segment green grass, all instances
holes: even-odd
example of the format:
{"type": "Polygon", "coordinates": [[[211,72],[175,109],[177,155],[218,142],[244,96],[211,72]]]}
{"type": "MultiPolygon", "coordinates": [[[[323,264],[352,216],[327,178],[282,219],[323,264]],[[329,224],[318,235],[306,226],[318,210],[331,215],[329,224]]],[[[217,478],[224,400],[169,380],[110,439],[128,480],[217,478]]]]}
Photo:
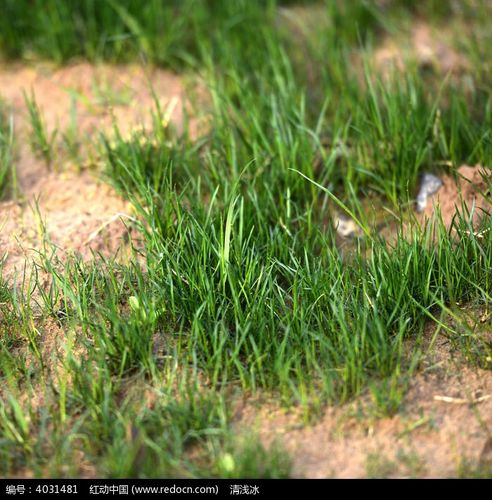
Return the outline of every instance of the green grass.
{"type": "Polygon", "coordinates": [[[152,0],[143,4],[134,0],[98,0],[69,1],[51,0],[42,3],[36,2],[7,0],[4,6],[5,12],[1,22],[0,48],[7,57],[29,56],[33,54],[61,62],[81,55],[92,60],[105,59],[116,61],[134,60],[141,56],[155,63],[181,67],[189,61],[200,57],[200,50],[197,41],[206,38],[208,34],[219,30],[218,37],[223,37],[226,32],[233,33],[234,25],[241,25],[244,20],[258,20],[266,4],[274,2],[262,1],[247,1],[229,2],[225,0],[152,0]]]}
{"type": "Polygon", "coordinates": [[[38,156],[43,159],[48,167],[51,168],[53,159],[55,142],[58,130],[56,129],[49,133],[35,97],[33,93],[30,97],[24,92],[24,99],[29,115],[31,126],[31,131],[30,138],[32,151],[38,156]]]}
{"type": "Polygon", "coordinates": [[[0,200],[17,196],[17,186],[16,169],[14,163],[15,156],[14,147],[14,126],[12,117],[7,112],[0,100],[0,200]]]}
{"type": "MultiPolygon", "coordinates": [[[[288,406],[300,406],[307,422],[329,404],[338,404],[369,393],[378,417],[398,413],[422,353],[419,346],[427,324],[435,323],[470,363],[489,368],[490,346],[463,328],[458,302],[488,308],[491,294],[492,242],[489,217],[477,231],[463,209],[449,230],[441,224],[410,234],[403,224],[409,220],[420,173],[468,163],[492,164],[490,80],[475,61],[465,82],[438,72],[429,79],[418,66],[390,79],[381,78],[371,61],[371,45],[418,15],[437,25],[452,14],[457,23],[472,16],[469,8],[455,13],[452,2],[393,2],[386,8],[371,2],[329,2],[323,7],[325,18],[311,34],[307,29],[299,43],[289,37],[290,27],[278,18],[275,1],[171,2],[93,1],[65,2],[52,0],[39,4],[8,0],[0,24],[0,48],[7,57],[50,58],[62,63],[75,57],[122,62],[142,57],[156,64],[198,73],[208,86],[210,119],[207,131],[197,138],[162,126],[162,109],[154,109],[154,127],[123,138],[116,122],[112,136],[102,136],[98,144],[105,177],[134,205],[143,242],[126,265],[100,256],[87,263],[75,257],[61,262],[47,242],[32,271],[0,284],[0,395],[0,475],[29,470],[36,476],[179,477],[287,477],[291,463],[280,446],[264,447],[259,437],[242,436],[235,427],[234,403],[246,395],[268,393],[288,406]],[[346,253],[340,250],[332,221],[334,209],[348,213],[362,226],[363,234],[346,253]],[[370,205],[384,205],[400,225],[393,244],[386,242],[375,228],[370,205]],[[361,58],[357,71],[353,51],[361,58]],[[406,339],[418,340],[411,349],[406,339]]],[[[51,165],[56,135],[48,133],[34,98],[26,98],[32,126],[32,147],[51,165]]],[[[74,116],[65,140],[67,152],[77,159],[80,149],[74,116]]],[[[367,466],[371,477],[389,474],[388,465],[373,458],[367,466]]],[[[0,128],[0,156],[6,136],[11,156],[12,127],[0,128]]],[[[462,49],[478,60],[479,44],[462,49]]],[[[101,98],[112,100],[111,89],[101,89],[101,98]]],[[[484,29],[483,15],[476,28],[484,29]]]]}
{"type": "MultiPolygon", "coordinates": [[[[223,40],[227,37],[229,44],[238,46],[247,40],[254,40],[261,27],[271,29],[275,26],[276,6],[310,6],[324,3],[317,0],[239,0],[232,2],[225,0],[150,0],[143,5],[137,0],[47,0],[43,2],[24,0],[5,0],[3,5],[5,14],[0,21],[0,50],[6,57],[47,58],[62,62],[79,56],[94,60],[128,61],[141,57],[154,63],[179,68],[205,61],[210,53],[221,54],[224,50],[223,40]],[[203,50],[203,41],[207,50],[203,50]]],[[[328,37],[340,44],[357,44],[361,39],[366,40],[391,28],[392,18],[413,15],[425,16],[440,21],[454,15],[477,22],[476,11],[481,8],[486,13],[487,4],[484,0],[460,2],[430,0],[417,3],[406,0],[394,0],[390,2],[378,2],[370,0],[355,0],[351,2],[325,2],[332,30],[328,37]]],[[[262,56],[255,52],[254,57],[262,56]]]]}

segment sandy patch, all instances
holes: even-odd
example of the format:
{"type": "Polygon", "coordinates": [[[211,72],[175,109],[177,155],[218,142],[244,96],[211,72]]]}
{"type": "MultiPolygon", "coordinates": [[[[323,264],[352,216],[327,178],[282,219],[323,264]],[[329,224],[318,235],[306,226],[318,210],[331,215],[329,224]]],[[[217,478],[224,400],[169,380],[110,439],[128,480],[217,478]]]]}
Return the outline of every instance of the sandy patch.
{"type": "Polygon", "coordinates": [[[129,205],[120,198],[109,186],[99,183],[89,174],[47,174],[38,185],[39,191],[33,194],[29,201],[19,203],[11,201],[0,204],[0,246],[2,253],[6,257],[3,275],[7,277],[16,271],[21,272],[26,264],[46,245],[50,254],[50,245],[55,245],[58,249],[58,257],[62,258],[71,253],[77,253],[88,259],[94,254],[100,253],[106,256],[114,256],[121,247],[129,243],[133,230],[133,219],[129,205]]]}
{"type": "Polygon", "coordinates": [[[466,217],[470,217],[474,226],[478,226],[483,216],[491,213],[492,209],[491,200],[488,186],[488,182],[492,182],[492,171],[485,167],[478,165],[474,167],[463,165],[457,169],[457,180],[448,175],[440,176],[443,184],[435,194],[431,196],[423,213],[419,216],[419,220],[424,222],[433,218],[440,212],[444,224],[448,229],[455,218],[458,211],[466,217]]]}

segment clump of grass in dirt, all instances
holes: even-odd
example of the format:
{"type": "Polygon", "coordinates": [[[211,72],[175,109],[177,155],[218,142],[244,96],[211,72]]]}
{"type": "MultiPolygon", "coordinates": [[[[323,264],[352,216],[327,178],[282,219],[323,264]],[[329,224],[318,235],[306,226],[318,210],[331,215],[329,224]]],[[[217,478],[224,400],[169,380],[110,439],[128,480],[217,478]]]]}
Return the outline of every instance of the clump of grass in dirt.
{"type": "MultiPolygon", "coordinates": [[[[254,75],[240,65],[223,74],[211,60],[208,75],[214,108],[212,130],[199,149],[176,138],[174,147],[189,154],[180,154],[181,162],[164,161],[153,167],[138,159],[139,144],[133,144],[132,158],[117,149],[128,147],[122,143],[111,151],[109,174],[118,182],[124,178],[132,180],[129,196],[137,203],[148,226],[146,237],[156,267],[160,289],[169,296],[169,313],[187,329],[203,354],[200,358],[217,384],[233,375],[246,387],[280,387],[286,397],[307,401],[320,383],[327,398],[345,398],[360,391],[372,374],[387,381],[374,386],[374,397],[385,414],[396,411],[403,397],[409,366],[401,366],[402,339],[411,332],[418,335],[433,308],[461,297],[480,297],[479,291],[471,286],[489,278],[479,275],[469,263],[470,252],[483,255],[479,247],[487,242],[461,238],[457,247],[443,226],[437,227],[440,249],[429,248],[429,236],[417,234],[411,244],[401,233],[393,249],[371,233],[358,195],[369,188],[383,193],[394,205],[411,200],[420,171],[433,165],[442,156],[458,162],[475,154],[487,162],[490,152],[479,148],[488,126],[476,123],[474,115],[464,113],[460,96],[440,111],[440,99],[428,96],[415,74],[391,84],[375,83],[369,75],[356,103],[350,93],[341,94],[326,82],[326,104],[314,117],[305,105],[309,96],[299,85],[288,55],[270,32],[257,38],[268,57],[258,61],[254,75]],[[359,219],[369,237],[350,265],[342,262],[334,246],[334,235],[328,226],[330,200],[335,200],[359,219]],[[331,150],[323,149],[323,136],[337,130],[331,150]],[[345,153],[338,155],[336,139],[347,144],[345,153]],[[446,124],[460,118],[461,133],[446,124]],[[218,350],[210,357],[210,341],[218,350]],[[458,278],[462,272],[471,277],[469,281],[458,278]],[[343,110],[351,114],[350,120],[344,120],[343,110]],[[321,169],[314,168],[321,155],[321,169]],[[188,182],[174,183],[177,176],[188,182]],[[362,258],[368,248],[369,259],[362,258]]],[[[471,228],[464,215],[454,227],[463,233],[471,228]]],[[[233,46],[223,56],[242,58],[233,46]]]]}
{"type": "Polygon", "coordinates": [[[458,477],[462,479],[492,479],[492,465],[490,464],[481,463],[475,464],[470,459],[463,458],[460,462],[458,470],[458,477]]]}
{"type": "MultiPolygon", "coordinates": [[[[477,154],[483,160],[489,159],[489,148],[476,148],[486,134],[486,125],[478,124],[473,115],[464,113],[460,96],[441,109],[439,99],[426,93],[415,74],[389,84],[377,83],[367,74],[365,89],[360,86],[358,103],[350,93],[341,94],[326,83],[326,104],[314,116],[305,104],[310,95],[304,91],[276,34],[264,33],[256,38],[267,57],[258,61],[253,75],[246,64],[235,66],[225,75],[211,59],[207,72],[213,106],[213,120],[209,134],[198,145],[181,138],[169,138],[172,147],[156,165],[143,160],[147,147],[117,139],[115,146],[108,148],[108,173],[135,203],[146,223],[143,229],[147,244],[147,262],[166,304],[167,319],[177,325],[200,369],[205,371],[216,386],[234,378],[246,389],[277,389],[286,400],[317,406],[324,400],[343,400],[363,390],[372,379],[373,397],[382,414],[394,413],[399,407],[416,363],[402,363],[403,339],[409,335],[422,335],[425,321],[435,319],[430,311],[458,300],[484,299],[478,287],[488,283],[487,239],[455,237],[439,223],[436,229],[439,248],[430,246],[430,232],[417,233],[408,240],[401,231],[393,248],[371,231],[358,195],[371,189],[384,193],[393,205],[411,200],[420,170],[431,167],[437,159],[451,155],[456,162],[477,154]],[[350,263],[341,261],[329,223],[330,200],[357,218],[367,234],[350,263]],[[463,135],[445,124],[444,115],[459,117],[463,135]],[[336,130],[331,149],[325,150],[323,137],[336,130]],[[334,145],[339,142],[347,144],[342,155],[334,145]],[[352,115],[348,121],[341,110],[352,115]],[[179,162],[172,161],[178,151],[179,162]]],[[[464,214],[451,230],[465,235],[473,228],[464,214]]],[[[221,56],[241,59],[241,53],[231,46],[221,56]]]]}
{"type": "MultiPolygon", "coordinates": [[[[244,388],[278,388],[287,400],[312,401],[314,392],[322,399],[344,399],[362,390],[373,375],[377,380],[372,390],[377,405],[383,414],[396,412],[415,364],[401,365],[402,341],[407,334],[420,334],[434,307],[454,301],[457,296],[471,298],[481,295],[469,283],[487,282],[487,274],[468,264],[470,251],[482,255],[480,239],[460,239],[458,247],[443,226],[438,226],[439,249],[429,248],[429,236],[416,234],[411,244],[401,233],[395,248],[390,248],[366,227],[369,259],[364,259],[363,247],[349,265],[342,261],[334,245],[334,235],[326,221],[329,199],[336,199],[336,170],[355,164],[355,160],[339,160],[335,154],[321,150],[321,136],[325,119],[323,111],[310,126],[302,94],[297,88],[287,60],[275,67],[271,76],[241,84],[242,101],[235,101],[241,79],[239,75],[226,85],[219,75],[212,74],[212,95],[216,103],[212,131],[196,150],[180,138],[170,139],[174,151],[181,151],[180,162],[173,162],[170,154],[154,166],[143,160],[147,148],[134,141],[129,145],[120,139],[108,151],[108,172],[139,208],[146,222],[145,234],[149,252],[147,262],[156,264],[154,275],[171,321],[178,323],[201,366],[218,385],[232,378],[240,380],[244,388]],[[315,172],[315,158],[320,151],[324,158],[323,171],[315,172]],[[469,282],[459,279],[460,272],[470,277],[469,282]]],[[[360,127],[370,123],[386,127],[382,114],[395,105],[388,123],[395,123],[405,103],[399,92],[382,88],[387,100],[379,102],[378,89],[369,98],[374,111],[360,119],[360,127]]],[[[347,176],[345,202],[339,204],[365,219],[353,187],[366,174],[355,169],[347,176]]],[[[423,127],[417,127],[423,149],[427,149],[436,115],[434,106],[423,105],[421,112],[423,127]]],[[[400,192],[394,174],[383,182],[394,195],[400,192]]],[[[399,128],[380,134],[380,139],[401,137],[399,128]]],[[[462,233],[471,229],[465,217],[455,223],[462,233]]],[[[283,61],[274,47],[270,61],[283,61]]],[[[400,151],[410,154],[406,143],[402,143],[400,151]]],[[[419,142],[413,136],[412,147],[419,142]]],[[[408,157],[400,164],[408,166],[408,157]]],[[[415,181],[418,168],[411,175],[415,181]]]]}
{"type": "Polygon", "coordinates": [[[64,150],[69,160],[75,164],[80,171],[81,169],[81,147],[82,139],[79,135],[78,130],[76,104],[75,97],[72,96],[70,108],[70,116],[69,123],[66,129],[62,134],[62,139],[64,150]]]}
{"type": "Polygon", "coordinates": [[[16,170],[14,160],[15,160],[14,147],[14,131],[13,118],[9,115],[0,101],[0,200],[16,196],[18,191],[16,170]]]}
{"type": "Polygon", "coordinates": [[[43,158],[49,168],[51,168],[54,151],[54,146],[58,132],[57,128],[50,133],[49,133],[33,93],[30,97],[25,93],[24,94],[25,102],[28,110],[32,128],[31,139],[31,146],[34,153],[43,158]]]}
{"type": "Polygon", "coordinates": [[[376,479],[380,479],[390,477],[397,472],[398,466],[395,462],[382,455],[378,453],[372,453],[368,455],[366,463],[366,474],[367,478],[376,479]]]}

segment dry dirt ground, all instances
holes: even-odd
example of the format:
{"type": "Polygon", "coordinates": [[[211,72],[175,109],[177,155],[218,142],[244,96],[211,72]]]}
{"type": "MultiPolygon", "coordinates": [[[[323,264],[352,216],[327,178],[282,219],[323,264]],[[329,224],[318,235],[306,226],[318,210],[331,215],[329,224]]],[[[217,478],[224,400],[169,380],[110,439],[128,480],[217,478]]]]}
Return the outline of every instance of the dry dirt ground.
{"type": "Polygon", "coordinates": [[[440,176],[443,184],[435,194],[430,198],[424,211],[420,218],[422,220],[430,219],[440,212],[444,225],[449,228],[457,211],[458,210],[472,219],[474,225],[477,226],[484,215],[490,214],[491,210],[489,186],[492,179],[492,173],[490,169],[477,164],[475,167],[464,165],[456,170],[456,179],[448,175],[440,176]]]}
{"type": "MultiPolygon", "coordinates": [[[[78,132],[88,137],[111,128],[114,115],[123,132],[138,124],[149,123],[153,97],[148,84],[150,80],[164,108],[172,105],[172,121],[179,127],[183,120],[182,105],[185,100],[185,86],[179,77],[162,70],[145,70],[138,66],[93,66],[82,63],[59,69],[46,65],[32,66],[0,66],[0,97],[13,107],[17,135],[18,153],[17,167],[21,193],[19,200],[0,203],[0,251],[6,254],[3,275],[8,278],[19,272],[46,240],[58,245],[61,255],[76,251],[89,259],[93,251],[112,256],[129,242],[133,215],[130,206],[107,185],[101,182],[88,170],[77,172],[67,164],[58,164],[56,158],[50,172],[43,161],[31,154],[29,143],[30,128],[22,91],[34,92],[49,131],[57,128],[62,131],[70,126],[71,109],[76,108],[78,132]]],[[[267,446],[277,439],[292,456],[294,477],[355,477],[378,476],[403,477],[455,477],[468,466],[475,468],[481,464],[492,468],[492,372],[472,367],[459,359],[446,338],[429,329],[425,347],[429,350],[412,382],[399,412],[391,418],[378,418],[370,395],[363,395],[342,406],[327,407],[315,423],[306,424],[294,409],[285,410],[275,401],[248,398],[236,407],[234,420],[239,433],[255,428],[267,446]]],[[[424,216],[432,216],[434,201],[440,197],[445,204],[445,217],[452,217],[461,189],[472,205],[477,198],[477,189],[470,187],[470,182],[444,178],[444,185],[429,205],[424,216]]],[[[445,55],[443,46],[431,41],[429,32],[424,27],[416,26],[414,45],[428,58],[446,60],[454,67],[462,64],[452,53],[445,55]],[[434,52],[425,49],[425,39],[434,52]]],[[[483,187],[475,169],[466,168],[459,172],[483,187]]],[[[383,52],[375,55],[377,64],[387,65],[388,58],[383,52]]],[[[380,49],[388,54],[390,44],[387,40],[380,49]]]]}

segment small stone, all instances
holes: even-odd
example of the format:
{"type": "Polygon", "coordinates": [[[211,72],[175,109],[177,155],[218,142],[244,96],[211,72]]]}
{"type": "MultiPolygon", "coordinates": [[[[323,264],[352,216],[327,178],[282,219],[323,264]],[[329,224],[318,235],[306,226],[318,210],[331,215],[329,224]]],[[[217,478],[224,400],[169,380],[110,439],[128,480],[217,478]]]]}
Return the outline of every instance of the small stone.
{"type": "Polygon", "coordinates": [[[362,234],[362,230],[354,220],[346,215],[341,213],[337,213],[334,218],[334,226],[336,231],[341,237],[346,238],[351,238],[360,237],[362,234]]]}
{"type": "Polygon", "coordinates": [[[428,198],[439,190],[443,183],[441,179],[433,174],[425,173],[422,177],[421,185],[416,201],[416,208],[418,213],[422,213],[425,209],[427,205],[428,198]]]}

